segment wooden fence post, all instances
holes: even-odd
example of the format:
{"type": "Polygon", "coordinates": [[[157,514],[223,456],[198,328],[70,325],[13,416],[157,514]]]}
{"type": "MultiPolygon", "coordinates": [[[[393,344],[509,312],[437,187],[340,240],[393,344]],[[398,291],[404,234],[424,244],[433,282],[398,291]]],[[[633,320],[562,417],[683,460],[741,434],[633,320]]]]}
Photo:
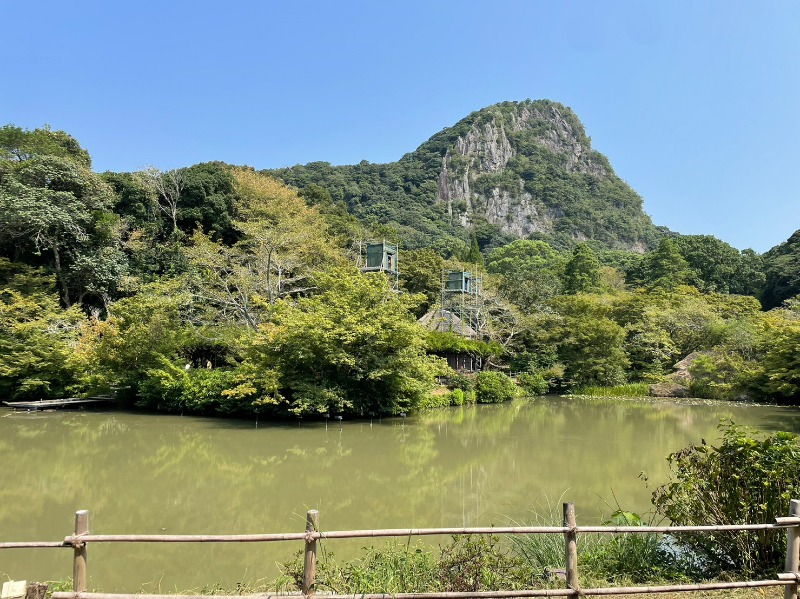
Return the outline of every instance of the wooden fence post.
{"type": "MultiPolygon", "coordinates": [[[[80,542],[74,546],[73,571],[73,591],[77,593],[86,591],[88,582],[87,569],[87,548],[85,543],[80,542]]],[[[88,510],[78,510],[75,515],[75,521],[74,536],[84,535],[89,533],[89,514],[88,510]]]]}
{"type": "Polygon", "coordinates": [[[580,588],[578,577],[577,535],[575,531],[576,523],[574,503],[571,502],[563,504],[563,527],[571,529],[564,533],[565,543],[565,573],[567,586],[573,590],[577,594],[580,588]]]}
{"type": "MultiPolygon", "coordinates": [[[[317,543],[316,539],[306,538],[305,545],[305,554],[303,576],[302,591],[305,596],[310,596],[314,595],[315,589],[315,578],[317,555],[317,543]]],[[[307,511],[306,533],[315,532],[319,530],[319,513],[316,509],[307,511]]]]}
{"type": "MultiPolygon", "coordinates": [[[[797,575],[800,568],[800,527],[795,525],[787,528],[787,541],[785,565],[785,572],[797,575]]],[[[784,599],[798,599],[798,585],[794,584],[785,586],[784,599]]],[[[789,517],[800,517],[800,500],[792,500],[790,503],[789,517]]]]}

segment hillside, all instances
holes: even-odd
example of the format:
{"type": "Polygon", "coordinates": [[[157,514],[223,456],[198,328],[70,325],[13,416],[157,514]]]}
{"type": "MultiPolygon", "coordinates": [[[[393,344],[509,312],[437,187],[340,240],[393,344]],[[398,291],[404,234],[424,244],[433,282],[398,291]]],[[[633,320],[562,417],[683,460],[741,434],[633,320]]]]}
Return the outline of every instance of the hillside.
{"type": "Polygon", "coordinates": [[[440,249],[463,248],[474,228],[482,249],[499,246],[517,238],[543,239],[565,250],[582,241],[594,241],[598,246],[642,252],[654,246],[661,234],[642,209],[642,199],[615,174],[607,158],[593,149],[580,121],[570,108],[549,100],[505,102],[475,112],[440,132],[395,163],[334,166],[321,161],[266,172],[301,190],[312,184],[326,189],[335,202],[343,202],[354,216],[395,227],[405,247],[435,246],[440,249]]]}

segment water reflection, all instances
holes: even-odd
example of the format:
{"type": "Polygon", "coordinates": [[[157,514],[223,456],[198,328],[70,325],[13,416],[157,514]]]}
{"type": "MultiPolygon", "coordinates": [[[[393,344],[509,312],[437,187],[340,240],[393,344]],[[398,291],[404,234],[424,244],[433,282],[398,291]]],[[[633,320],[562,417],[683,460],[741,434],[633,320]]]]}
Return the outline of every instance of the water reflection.
{"type": "MultiPolygon", "coordinates": [[[[529,519],[531,508],[564,500],[576,501],[579,520],[596,522],[615,508],[615,496],[626,509],[647,512],[651,492],[637,476],[644,471],[654,484],[668,476],[665,455],[703,437],[711,441],[718,437],[717,423],[724,418],[770,430],[800,431],[800,411],[789,408],[681,404],[641,401],[571,400],[552,398],[494,406],[467,406],[409,418],[357,422],[280,425],[138,414],[90,412],[27,414],[4,413],[0,420],[0,448],[5,456],[0,496],[0,540],[58,540],[69,534],[75,509],[90,508],[92,533],[247,533],[303,530],[306,509],[319,508],[324,529],[501,524],[529,519]]],[[[300,547],[298,543],[265,545],[91,546],[91,583],[104,591],[175,590],[275,574],[275,562],[290,558],[300,547]]],[[[0,551],[0,572],[17,579],[68,578],[71,568],[69,551],[0,551]]],[[[338,556],[351,550],[345,543],[333,545],[338,556]]]]}

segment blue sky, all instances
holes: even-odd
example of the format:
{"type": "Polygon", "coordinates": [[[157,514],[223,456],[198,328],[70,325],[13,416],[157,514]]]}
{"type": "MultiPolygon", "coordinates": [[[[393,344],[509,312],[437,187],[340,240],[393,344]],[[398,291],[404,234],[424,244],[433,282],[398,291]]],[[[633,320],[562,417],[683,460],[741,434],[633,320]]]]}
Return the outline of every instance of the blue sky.
{"type": "Polygon", "coordinates": [[[800,228],[800,202],[797,172],[800,168],[800,4],[797,0],[483,1],[280,2],[247,0],[207,1],[0,1],[0,25],[5,53],[0,81],[0,121],[32,129],[45,123],[73,134],[93,156],[95,170],[132,171],[152,164],[164,170],[211,160],[269,168],[321,160],[337,164],[395,161],[438,131],[478,109],[498,101],[548,98],[571,106],[583,122],[595,148],[608,156],[617,173],[643,197],[645,210],[659,224],[685,234],[712,234],[737,247],[766,251],[800,228]]]}

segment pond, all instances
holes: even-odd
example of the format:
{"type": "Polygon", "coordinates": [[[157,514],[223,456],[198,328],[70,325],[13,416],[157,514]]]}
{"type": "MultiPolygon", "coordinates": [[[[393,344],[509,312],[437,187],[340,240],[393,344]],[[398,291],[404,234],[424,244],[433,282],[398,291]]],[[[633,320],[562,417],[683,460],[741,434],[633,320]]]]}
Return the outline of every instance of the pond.
{"type": "MultiPolygon", "coordinates": [[[[704,402],[693,403],[641,400],[604,400],[549,397],[495,405],[453,408],[402,419],[271,424],[177,416],[91,411],[30,413],[0,412],[0,448],[4,459],[0,484],[0,541],[58,541],[71,534],[76,509],[90,509],[90,531],[95,534],[230,534],[303,531],[307,509],[319,509],[321,529],[504,525],[533,522],[537,513],[559,514],[562,501],[575,501],[578,523],[598,523],[619,507],[644,514],[649,511],[651,490],[668,479],[667,454],[703,438],[713,444],[719,437],[717,426],[722,418],[766,430],[800,431],[800,409],[704,402]]],[[[90,589],[121,592],[173,592],[271,577],[303,547],[301,541],[265,544],[94,544],[89,547],[90,589]]],[[[59,580],[71,577],[71,551],[67,549],[0,550],[0,579],[59,580]]],[[[344,558],[368,542],[327,541],[324,548],[344,558]]]]}

